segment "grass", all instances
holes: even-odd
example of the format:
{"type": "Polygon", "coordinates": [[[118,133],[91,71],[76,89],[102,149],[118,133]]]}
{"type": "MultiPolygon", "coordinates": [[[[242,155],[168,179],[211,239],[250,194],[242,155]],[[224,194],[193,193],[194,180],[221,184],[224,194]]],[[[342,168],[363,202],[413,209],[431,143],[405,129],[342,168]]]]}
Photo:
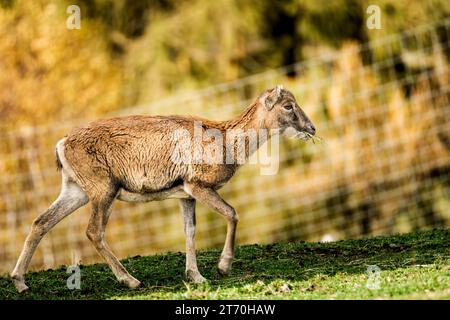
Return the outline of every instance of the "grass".
{"type": "Polygon", "coordinates": [[[299,242],[241,246],[236,248],[236,257],[230,277],[221,278],[214,269],[221,251],[216,249],[198,252],[199,269],[210,282],[198,285],[187,283],[184,277],[184,268],[185,258],[183,253],[168,253],[143,257],[137,256],[122,261],[130,273],[143,282],[143,286],[135,290],[131,290],[120,285],[115,279],[108,266],[104,264],[81,266],[81,290],[70,290],[65,286],[68,275],[64,266],[57,269],[27,273],[27,280],[30,290],[23,294],[17,294],[8,276],[0,277],[0,299],[450,299],[450,230],[439,229],[408,234],[324,243],[299,242]],[[370,265],[376,265],[380,271],[379,278],[375,274],[370,276],[367,270],[370,265]],[[372,289],[367,288],[367,284],[375,284],[372,289]],[[376,289],[376,279],[380,280],[376,289]]]}

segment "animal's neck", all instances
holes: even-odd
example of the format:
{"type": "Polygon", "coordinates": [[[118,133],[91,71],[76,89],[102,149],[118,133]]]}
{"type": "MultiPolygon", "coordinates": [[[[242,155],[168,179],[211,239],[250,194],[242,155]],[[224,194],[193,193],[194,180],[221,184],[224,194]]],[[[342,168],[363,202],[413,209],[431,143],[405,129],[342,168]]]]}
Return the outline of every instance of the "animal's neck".
{"type": "Polygon", "coordinates": [[[257,115],[258,107],[255,101],[250,105],[239,115],[236,118],[229,120],[223,122],[224,129],[228,130],[229,129],[237,129],[250,130],[248,129],[258,130],[263,128],[263,122],[258,119],[257,115]]]}
{"type": "Polygon", "coordinates": [[[257,102],[254,102],[245,109],[240,115],[233,119],[227,121],[223,121],[222,125],[226,132],[227,144],[230,140],[233,152],[232,157],[235,163],[243,164],[242,163],[243,158],[246,162],[250,156],[270,138],[271,132],[266,127],[262,118],[258,116],[258,106],[257,102]],[[245,144],[245,150],[243,148],[245,144]],[[241,150],[239,145],[241,145],[241,150]]]}

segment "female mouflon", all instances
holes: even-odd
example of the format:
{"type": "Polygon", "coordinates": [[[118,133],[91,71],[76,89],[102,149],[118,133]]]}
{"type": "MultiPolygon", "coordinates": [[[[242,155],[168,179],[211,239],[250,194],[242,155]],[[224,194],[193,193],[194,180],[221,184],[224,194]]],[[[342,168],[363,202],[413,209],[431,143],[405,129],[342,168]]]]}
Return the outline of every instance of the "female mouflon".
{"type": "Polygon", "coordinates": [[[119,281],[131,288],[139,286],[140,282],[130,275],[113,253],[106,242],[104,235],[114,199],[132,202],[142,202],[175,198],[179,199],[186,237],[186,276],[196,283],[206,281],[198,270],[195,251],[195,203],[199,201],[224,216],[227,222],[227,232],[224,246],[218,265],[218,272],[226,275],[230,270],[234,252],[235,235],[238,218],[235,210],[216,193],[234,174],[241,164],[236,157],[248,158],[257,148],[253,142],[246,141],[244,147],[238,150],[234,144],[217,158],[213,161],[204,158],[200,161],[174,161],[174,150],[186,147],[184,151],[191,148],[175,138],[174,132],[183,131],[193,139],[196,124],[201,123],[200,131],[210,130],[224,142],[232,130],[252,130],[260,135],[261,130],[272,132],[285,132],[288,128],[306,140],[315,134],[314,126],[297,103],[292,93],[279,86],[264,92],[236,118],[228,121],[214,121],[185,116],[129,116],[97,121],[75,129],[56,144],[57,165],[62,175],[62,187],[59,197],[49,208],[34,221],[19,258],[11,276],[17,290],[21,292],[27,289],[24,276],[36,247],[45,234],[65,217],[91,201],[92,211],[86,233],[98,252],[106,261],[119,281]]]}

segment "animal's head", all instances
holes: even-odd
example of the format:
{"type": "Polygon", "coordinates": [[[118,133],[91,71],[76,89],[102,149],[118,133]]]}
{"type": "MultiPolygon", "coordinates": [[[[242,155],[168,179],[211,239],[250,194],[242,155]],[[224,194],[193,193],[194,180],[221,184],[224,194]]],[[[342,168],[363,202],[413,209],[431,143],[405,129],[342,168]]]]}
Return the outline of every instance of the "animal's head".
{"type": "Polygon", "coordinates": [[[281,86],[278,86],[274,88],[267,90],[259,96],[258,101],[263,114],[264,122],[265,127],[269,129],[279,129],[282,134],[287,131],[307,140],[315,134],[316,130],[312,122],[298,104],[294,96],[290,91],[286,90],[281,86]]]}

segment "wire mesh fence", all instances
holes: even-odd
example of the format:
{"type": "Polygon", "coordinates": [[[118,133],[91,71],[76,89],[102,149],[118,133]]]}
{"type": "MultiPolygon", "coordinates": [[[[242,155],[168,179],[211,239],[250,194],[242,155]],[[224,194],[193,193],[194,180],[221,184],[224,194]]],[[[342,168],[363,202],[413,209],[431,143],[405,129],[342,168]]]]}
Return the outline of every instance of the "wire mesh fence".
{"type": "MultiPolygon", "coordinates": [[[[220,192],[228,202],[235,207],[241,218],[236,239],[239,244],[302,240],[323,241],[408,231],[450,225],[450,113],[449,34],[450,20],[433,23],[361,45],[348,42],[338,51],[297,64],[146,105],[121,110],[120,114],[189,114],[218,119],[226,119],[235,116],[263,90],[281,84],[294,93],[300,105],[313,121],[323,142],[317,144],[289,139],[281,140],[279,170],[277,175],[261,175],[257,164],[244,166],[220,192]]],[[[12,269],[33,220],[50,205],[59,193],[60,177],[54,166],[54,148],[57,141],[83,120],[0,132],[0,272],[6,272],[12,269]]],[[[107,231],[107,238],[118,257],[172,250],[184,251],[184,239],[182,221],[176,199],[144,204],[115,203],[107,231]]],[[[53,229],[42,241],[32,261],[32,268],[52,267],[62,264],[99,261],[97,254],[84,234],[90,209],[89,205],[72,214],[53,229]]],[[[198,204],[197,209],[197,247],[202,248],[221,246],[225,237],[225,223],[220,216],[198,204]]]]}

